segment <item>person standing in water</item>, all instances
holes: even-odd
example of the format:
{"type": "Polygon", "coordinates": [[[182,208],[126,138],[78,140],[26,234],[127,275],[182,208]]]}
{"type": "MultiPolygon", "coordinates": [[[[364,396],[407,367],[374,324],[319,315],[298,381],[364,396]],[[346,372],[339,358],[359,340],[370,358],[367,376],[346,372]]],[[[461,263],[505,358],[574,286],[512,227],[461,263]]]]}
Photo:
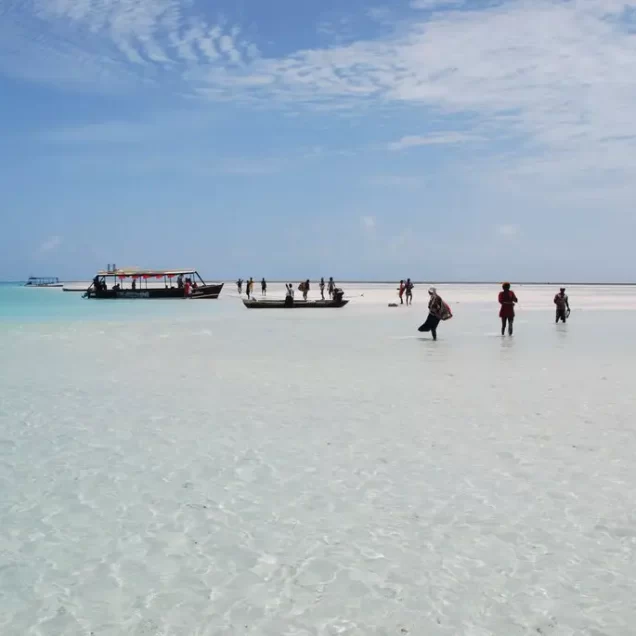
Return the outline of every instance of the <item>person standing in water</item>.
{"type": "Polygon", "coordinates": [[[399,293],[400,304],[404,304],[403,296],[404,296],[405,289],[404,280],[400,280],[398,291],[399,293]]]}
{"type": "Polygon", "coordinates": [[[412,300],[413,290],[414,284],[412,283],[410,278],[407,278],[405,285],[405,289],[406,301],[407,306],[412,304],[412,300]]]}
{"type": "Polygon", "coordinates": [[[565,293],[566,289],[562,287],[559,292],[555,295],[554,299],[554,303],[556,306],[556,321],[557,325],[561,320],[564,324],[565,323],[570,314],[570,310],[568,297],[565,293]]]}
{"type": "Polygon", "coordinates": [[[246,292],[248,300],[252,297],[253,293],[253,287],[254,283],[252,278],[251,276],[248,282],[247,280],[246,287],[246,292]]]}
{"type": "Polygon", "coordinates": [[[242,293],[243,280],[240,277],[237,281],[237,289],[240,296],[242,293]]]}
{"type": "Polygon", "coordinates": [[[500,310],[499,315],[501,319],[501,336],[505,335],[506,324],[508,328],[508,333],[511,337],[513,334],[513,326],[515,314],[515,305],[517,304],[518,300],[514,292],[510,288],[511,286],[509,282],[504,282],[502,285],[502,292],[499,293],[498,300],[501,307],[500,310]]]}
{"type": "Polygon", "coordinates": [[[328,293],[330,298],[333,298],[333,294],[335,289],[335,283],[333,277],[330,277],[328,283],[328,293]]]}
{"type": "Polygon", "coordinates": [[[428,292],[429,294],[429,301],[428,306],[429,314],[425,322],[418,329],[419,332],[431,332],[433,340],[437,340],[437,328],[441,320],[447,320],[453,316],[448,306],[438,294],[435,287],[431,287],[428,292]]]}
{"type": "Polygon", "coordinates": [[[306,302],[308,294],[310,290],[310,282],[308,278],[304,283],[302,288],[303,298],[306,302]]]}
{"type": "Polygon", "coordinates": [[[264,277],[263,277],[261,281],[261,288],[262,296],[266,296],[267,288],[267,283],[264,277]]]}
{"type": "Polygon", "coordinates": [[[321,295],[321,300],[325,300],[324,292],[325,288],[325,284],[324,277],[321,277],[320,284],[319,282],[319,287],[321,295]]]}

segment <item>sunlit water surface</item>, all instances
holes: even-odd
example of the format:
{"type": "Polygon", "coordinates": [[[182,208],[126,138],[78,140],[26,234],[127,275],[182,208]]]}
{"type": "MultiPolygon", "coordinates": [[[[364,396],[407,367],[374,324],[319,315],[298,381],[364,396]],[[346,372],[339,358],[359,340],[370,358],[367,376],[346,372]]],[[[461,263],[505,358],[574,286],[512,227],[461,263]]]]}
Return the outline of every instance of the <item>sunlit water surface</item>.
{"type": "Polygon", "coordinates": [[[90,301],[58,291],[0,287],[0,632],[4,636],[341,635],[463,635],[626,636],[635,632],[636,496],[634,393],[636,290],[632,288],[571,288],[572,318],[566,326],[553,325],[552,288],[516,288],[521,301],[513,339],[499,336],[495,288],[439,288],[456,315],[441,327],[438,343],[420,336],[415,329],[426,317],[422,290],[416,290],[414,307],[387,308],[395,298],[393,287],[351,287],[351,305],[332,311],[248,311],[228,285],[218,301],[90,301]]]}

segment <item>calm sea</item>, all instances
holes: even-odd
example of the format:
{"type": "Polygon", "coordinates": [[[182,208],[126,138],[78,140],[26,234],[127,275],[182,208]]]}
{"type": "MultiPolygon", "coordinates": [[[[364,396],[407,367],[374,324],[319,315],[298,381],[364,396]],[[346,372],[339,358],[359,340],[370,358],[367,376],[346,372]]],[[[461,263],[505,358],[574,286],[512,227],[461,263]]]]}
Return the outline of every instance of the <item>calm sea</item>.
{"type": "Polygon", "coordinates": [[[634,388],[636,293],[633,288],[572,288],[572,321],[555,326],[551,288],[517,288],[520,303],[514,338],[499,336],[495,287],[439,287],[456,317],[440,326],[438,343],[419,336],[415,328],[426,318],[424,289],[416,288],[414,307],[388,308],[396,293],[392,285],[350,288],[351,305],[338,311],[251,311],[244,308],[229,285],[218,301],[88,301],[77,294],[0,285],[0,635],[5,636],[199,636],[262,635],[271,636],[521,634],[627,636],[636,621],[634,599],[636,404],[634,388]]]}

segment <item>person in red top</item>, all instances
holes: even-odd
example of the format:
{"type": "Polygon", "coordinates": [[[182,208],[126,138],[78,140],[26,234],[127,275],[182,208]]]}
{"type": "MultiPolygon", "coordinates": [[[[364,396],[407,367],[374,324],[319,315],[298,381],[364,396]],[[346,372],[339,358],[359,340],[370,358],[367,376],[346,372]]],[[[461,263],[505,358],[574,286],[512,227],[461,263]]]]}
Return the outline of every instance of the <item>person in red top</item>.
{"type": "Polygon", "coordinates": [[[502,285],[503,291],[499,293],[498,300],[501,307],[499,314],[501,321],[501,335],[505,335],[506,325],[508,326],[508,333],[511,337],[513,333],[513,324],[515,315],[515,311],[514,307],[518,300],[514,292],[510,288],[510,283],[504,282],[502,285]]]}
{"type": "Polygon", "coordinates": [[[400,280],[398,291],[399,293],[400,304],[403,304],[403,296],[405,291],[405,287],[404,280],[400,280]]]}

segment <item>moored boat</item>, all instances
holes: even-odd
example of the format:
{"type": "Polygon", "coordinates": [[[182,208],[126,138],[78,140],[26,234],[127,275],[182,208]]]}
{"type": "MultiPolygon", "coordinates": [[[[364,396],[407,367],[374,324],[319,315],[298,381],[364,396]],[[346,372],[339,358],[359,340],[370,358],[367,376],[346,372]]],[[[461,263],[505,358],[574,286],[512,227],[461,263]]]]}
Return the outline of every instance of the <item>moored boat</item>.
{"type": "Polygon", "coordinates": [[[220,283],[207,284],[195,269],[156,270],[120,269],[113,269],[99,271],[89,287],[85,292],[84,297],[100,299],[171,299],[180,298],[203,299],[216,299],[220,294],[224,284],[220,283]],[[110,279],[112,284],[108,285],[110,279]]]}
{"type": "Polygon", "coordinates": [[[243,299],[243,303],[247,308],[254,309],[281,309],[304,308],[339,308],[343,307],[349,303],[349,299],[333,300],[293,300],[293,302],[287,302],[283,299],[267,299],[263,300],[251,299],[243,299]]]}
{"type": "Polygon", "coordinates": [[[291,285],[287,285],[288,292],[285,299],[262,299],[258,300],[253,298],[243,299],[244,306],[251,309],[282,309],[305,308],[341,308],[348,304],[349,300],[344,298],[344,292],[339,287],[334,290],[333,297],[329,299],[311,300],[295,300],[291,285]]]}
{"type": "Polygon", "coordinates": [[[27,287],[50,288],[58,288],[63,287],[63,283],[61,283],[57,277],[36,277],[30,276],[24,286],[27,287]]]}

